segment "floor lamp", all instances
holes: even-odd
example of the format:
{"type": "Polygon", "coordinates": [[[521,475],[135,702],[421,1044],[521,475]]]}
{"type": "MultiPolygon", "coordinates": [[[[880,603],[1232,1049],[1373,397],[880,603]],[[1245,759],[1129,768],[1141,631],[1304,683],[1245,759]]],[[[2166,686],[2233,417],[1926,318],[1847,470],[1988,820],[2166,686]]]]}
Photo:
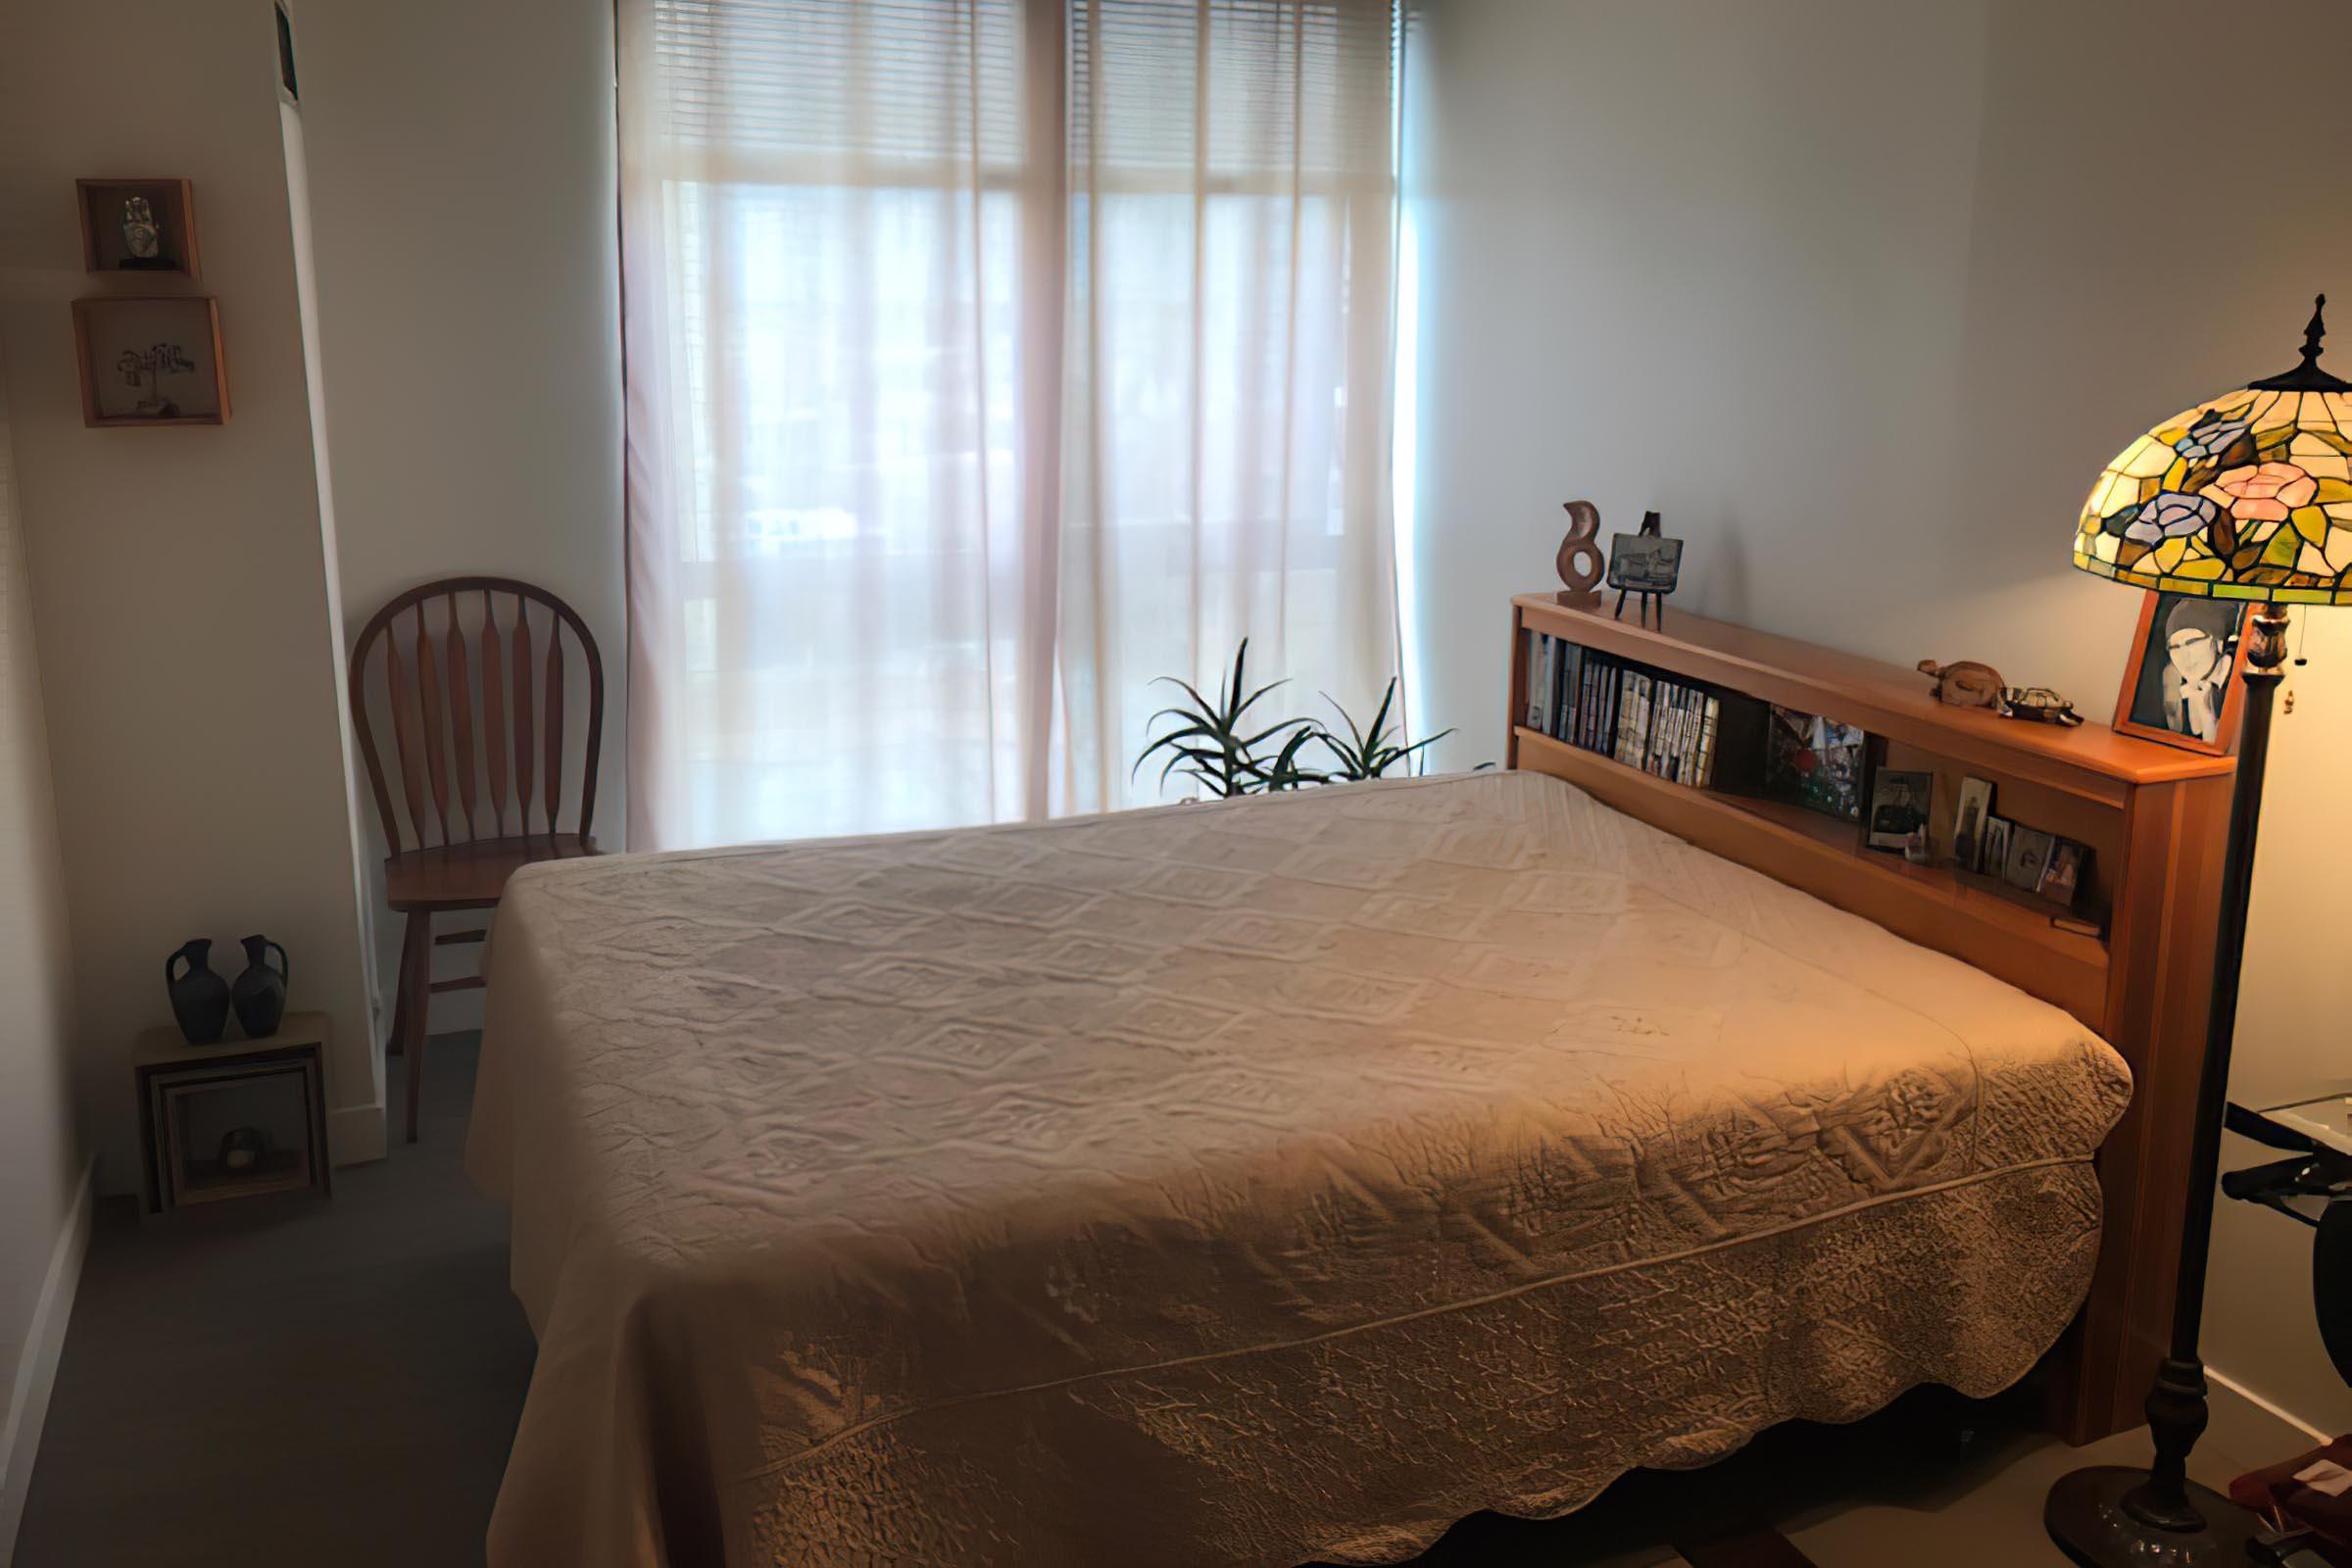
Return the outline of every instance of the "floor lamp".
{"type": "Polygon", "coordinates": [[[2250,1562],[2245,1544],[2262,1527],[2256,1516],[2186,1478],[2185,1459],[2209,1420],[2199,1335],[2247,912],[2274,697],[2285,656],[2286,606],[2352,603],[2352,385],[2319,368],[2326,298],[2319,297],[2297,368],[2192,409],[2132,443],[2102,474],[2081,516],[2073,554],[2077,566],[2126,585],[2253,605],[2243,668],[2246,704],[2224,865],[2207,1033],[2189,1159],[2171,1345],[2145,1402],[2155,1452],[2149,1468],[2089,1467],[2062,1476],[2047,1497],[2044,1524],[2056,1544],[2087,1568],[2194,1568],[2250,1562]]]}

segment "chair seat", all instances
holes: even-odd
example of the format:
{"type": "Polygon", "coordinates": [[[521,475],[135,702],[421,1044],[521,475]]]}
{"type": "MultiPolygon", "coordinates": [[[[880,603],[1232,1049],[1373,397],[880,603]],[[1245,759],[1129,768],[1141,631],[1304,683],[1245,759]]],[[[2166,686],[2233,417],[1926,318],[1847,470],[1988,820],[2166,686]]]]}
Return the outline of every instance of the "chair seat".
{"type": "Polygon", "coordinates": [[[475,841],[404,853],[387,858],[385,864],[387,903],[396,912],[495,906],[509,878],[522,866],[541,861],[581,858],[598,854],[593,840],[574,834],[539,834],[475,841]]]}

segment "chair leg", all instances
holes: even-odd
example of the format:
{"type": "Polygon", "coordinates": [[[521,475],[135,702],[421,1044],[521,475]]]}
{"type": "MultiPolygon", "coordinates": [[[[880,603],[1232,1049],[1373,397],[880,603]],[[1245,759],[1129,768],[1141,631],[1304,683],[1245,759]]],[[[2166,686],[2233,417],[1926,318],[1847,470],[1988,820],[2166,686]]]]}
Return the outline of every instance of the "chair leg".
{"type": "Polygon", "coordinates": [[[406,1142],[413,1144],[417,1141],[418,1114],[430,992],[431,939],[432,915],[421,909],[410,915],[409,933],[404,942],[403,1001],[399,1008],[404,1029],[402,1043],[407,1061],[406,1142]]]}
{"type": "Polygon", "coordinates": [[[395,1009],[386,1043],[386,1057],[404,1054],[408,1013],[410,1009],[410,993],[409,980],[415,947],[417,941],[420,918],[416,912],[404,915],[404,939],[395,974],[395,1009]]]}

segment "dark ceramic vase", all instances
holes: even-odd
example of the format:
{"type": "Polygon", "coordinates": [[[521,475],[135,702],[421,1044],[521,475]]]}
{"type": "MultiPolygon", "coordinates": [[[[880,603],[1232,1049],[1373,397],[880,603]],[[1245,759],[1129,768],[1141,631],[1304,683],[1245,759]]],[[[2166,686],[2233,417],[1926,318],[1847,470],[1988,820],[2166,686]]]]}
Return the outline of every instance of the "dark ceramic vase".
{"type": "Polygon", "coordinates": [[[290,960],[281,945],[258,934],[241,939],[249,963],[232,988],[233,1005],[241,1028],[248,1038],[261,1039],[275,1033],[285,1011],[290,978],[290,960]],[[276,968],[268,963],[268,954],[273,950],[278,958],[276,968]]]}
{"type": "Polygon", "coordinates": [[[167,959],[167,986],[175,1021],[190,1045],[209,1045],[221,1040],[231,1006],[230,984],[208,966],[211,939],[193,939],[185,943],[167,959]],[[174,977],[174,968],[184,961],[187,966],[174,977]]]}

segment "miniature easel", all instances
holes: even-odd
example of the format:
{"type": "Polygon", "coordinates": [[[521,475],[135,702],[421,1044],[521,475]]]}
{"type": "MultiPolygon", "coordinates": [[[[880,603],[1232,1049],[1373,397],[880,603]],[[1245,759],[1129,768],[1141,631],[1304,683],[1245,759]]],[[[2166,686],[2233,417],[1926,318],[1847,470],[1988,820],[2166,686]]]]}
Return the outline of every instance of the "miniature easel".
{"type": "MultiPolygon", "coordinates": [[[[1656,629],[1663,630],[1664,593],[1637,589],[1629,591],[1636,593],[1642,602],[1638,608],[1638,623],[1648,625],[1651,607],[1655,606],[1656,629]]],[[[1638,536],[1662,536],[1662,518],[1658,510],[1645,511],[1642,524],[1637,531],[1638,536]]],[[[1628,589],[1619,588],[1612,618],[1621,618],[1628,589]]]]}

